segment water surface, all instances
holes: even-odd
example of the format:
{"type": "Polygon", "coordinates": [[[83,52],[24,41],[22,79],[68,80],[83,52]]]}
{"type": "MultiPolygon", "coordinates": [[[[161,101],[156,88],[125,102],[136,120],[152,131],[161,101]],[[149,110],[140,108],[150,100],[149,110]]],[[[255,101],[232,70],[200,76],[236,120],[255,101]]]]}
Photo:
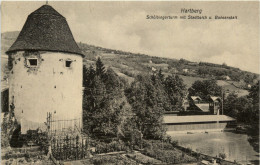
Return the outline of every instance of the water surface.
{"type": "Polygon", "coordinates": [[[258,162],[259,158],[259,154],[253,150],[253,147],[249,144],[248,139],[247,141],[248,136],[244,134],[238,134],[230,132],[212,132],[214,133],[203,134],[205,133],[189,134],[180,134],[168,133],[174,140],[178,140],[180,146],[189,147],[193,150],[201,153],[206,154],[213,156],[215,156],[219,154],[220,153],[225,153],[227,157],[226,160],[236,161],[241,163],[258,162]]]}

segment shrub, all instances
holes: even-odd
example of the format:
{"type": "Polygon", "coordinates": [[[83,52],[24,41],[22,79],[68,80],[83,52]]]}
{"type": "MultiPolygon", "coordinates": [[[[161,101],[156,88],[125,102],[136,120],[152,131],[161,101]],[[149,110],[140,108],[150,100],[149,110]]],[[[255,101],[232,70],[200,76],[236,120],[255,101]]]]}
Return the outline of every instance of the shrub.
{"type": "Polygon", "coordinates": [[[185,163],[196,162],[196,159],[193,157],[187,155],[180,151],[176,150],[162,150],[158,149],[156,150],[152,149],[154,150],[147,149],[149,150],[145,150],[144,153],[145,154],[152,157],[160,160],[168,164],[185,163]]]}
{"type": "Polygon", "coordinates": [[[226,154],[224,153],[219,153],[219,157],[224,160],[225,158],[226,160],[226,154]]]}
{"type": "Polygon", "coordinates": [[[120,140],[118,141],[112,141],[111,143],[97,142],[95,148],[96,146],[96,152],[99,153],[105,153],[119,151],[127,151],[128,149],[128,147],[120,140]]]}
{"type": "Polygon", "coordinates": [[[119,155],[115,155],[111,156],[112,155],[108,155],[104,156],[97,156],[93,157],[91,161],[94,165],[107,164],[111,164],[124,165],[128,165],[135,164],[134,162],[130,160],[125,157],[123,157],[119,155]]]}

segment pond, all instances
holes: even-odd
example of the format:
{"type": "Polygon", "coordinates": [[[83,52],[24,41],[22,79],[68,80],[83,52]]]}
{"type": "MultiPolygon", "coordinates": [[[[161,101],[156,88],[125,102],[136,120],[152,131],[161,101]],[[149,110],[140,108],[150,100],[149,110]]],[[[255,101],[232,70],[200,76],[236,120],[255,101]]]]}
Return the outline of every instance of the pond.
{"type": "Polygon", "coordinates": [[[247,140],[248,136],[244,134],[238,134],[231,132],[211,132],[207,134],[206,133],[188,134],[180,134],[168,133],[174,140],[178,140],[179,144],[180,145],[184,147],[189,147],[193,150],[201,153],[213,156],[219,155],[217,154],[221,153],[225,153],[226,155],[226,160],[234,161],[235,159],[237,162],[244,163],[258,163],[259,158],[259,154],[253,150],[253,148],[249,143],[247,140]]]}

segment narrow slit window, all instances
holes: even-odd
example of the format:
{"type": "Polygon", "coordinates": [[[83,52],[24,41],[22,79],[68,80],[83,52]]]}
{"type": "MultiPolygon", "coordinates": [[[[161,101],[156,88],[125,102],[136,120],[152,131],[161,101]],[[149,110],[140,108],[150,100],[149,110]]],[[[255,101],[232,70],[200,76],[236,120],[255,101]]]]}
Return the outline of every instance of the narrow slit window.
{"type": "Polygon", "coordinates": [[[28,59],[28,63],[30,67],[36,67],[38,64],[38,60],[36,59],[28,59]]]}
{"type": "Polygon", "coordinates": [[[72,61],[70,60],[66,60],[65,65],[67,67],[71,67],[72,61]]]}

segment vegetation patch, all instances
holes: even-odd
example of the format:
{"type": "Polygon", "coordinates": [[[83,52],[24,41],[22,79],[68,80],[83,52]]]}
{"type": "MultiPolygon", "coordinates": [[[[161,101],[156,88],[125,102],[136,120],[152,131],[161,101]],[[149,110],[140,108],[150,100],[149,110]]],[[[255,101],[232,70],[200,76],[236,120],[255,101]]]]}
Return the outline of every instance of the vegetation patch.
{"type": "Polygon", "coordinates": [[[146,164],[161,164],[159,165],[166,164],[161,161],[148,156],[144,155],[140,153],[135,153],[133,154],[127,154],[127,158],[128,157],[135,160],[137,163],[146,164]]]}
{"type": "Polygon", "coordinates": [[[122,165],[136,165],[136,162],[124,156],[120,155],[105,155],[103,156],[95,156],[91,159],[91,163],[93,163],[95,165],[115,165],[113,164],[122,165]]]}

